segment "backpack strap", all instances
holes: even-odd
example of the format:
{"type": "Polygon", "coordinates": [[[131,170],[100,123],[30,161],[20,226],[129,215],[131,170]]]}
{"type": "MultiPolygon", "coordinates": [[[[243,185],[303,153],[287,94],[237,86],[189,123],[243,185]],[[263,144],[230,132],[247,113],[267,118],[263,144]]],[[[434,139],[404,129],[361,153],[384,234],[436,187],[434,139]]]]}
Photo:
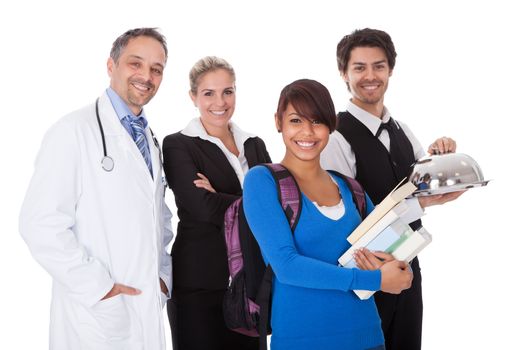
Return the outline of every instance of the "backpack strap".
{"type": "MultiPolygon", "coordinates": [[[[281,204],[291,228],[293,234],[301,214],[301,192],[297,183],[290,171],[280,164],[261,164],[269,169],[276,183],[278,192],[278,198],[281,204]]],[[[267,339],[271,301],[271,292],[274,274],[270,264],[266,268],[256,299],[257,304],[260,306],[259,325],[258,329],[259,333],[259,350],[267,350],[267,339]]]]}
{"type": "Polygon", "coordinates": [[[336,171],[332,170],[326,170],[329,172],[337,176],[345,181],[349,189],[351,190],[353,199],[357,209],[360,215],[363,220],[367,217],[366,205],[366,197],[365,192],[363,188],[359,182],[355,179],[344,175],[336,171]]]}
{"type": "Polygon", "coordinates": [[[290,225],[292,231],[293,233],[299,220],[301,212],[301,192],[295,179],[287,168],[280,164],[275,163],[273,164],[261,164],[269,169],[276,183],[278,192],[278,197],[290,225]]]}

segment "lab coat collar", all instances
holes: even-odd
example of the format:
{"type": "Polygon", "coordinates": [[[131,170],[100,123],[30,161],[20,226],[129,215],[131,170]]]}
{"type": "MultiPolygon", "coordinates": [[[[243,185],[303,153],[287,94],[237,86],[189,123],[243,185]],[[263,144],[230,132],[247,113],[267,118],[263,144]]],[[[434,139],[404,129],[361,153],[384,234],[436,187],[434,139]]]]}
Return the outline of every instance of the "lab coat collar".
{"type": "Polygon", "coordinates": [[[110,136],[114,135],[119,136],[123,136],[127,135],[130,136],[121,123],[118,117],[110,99],[106,91],[105,90],[99,99],[99,106],[98,106],[100,118],[103,125],[104,134],[110,136]]]}

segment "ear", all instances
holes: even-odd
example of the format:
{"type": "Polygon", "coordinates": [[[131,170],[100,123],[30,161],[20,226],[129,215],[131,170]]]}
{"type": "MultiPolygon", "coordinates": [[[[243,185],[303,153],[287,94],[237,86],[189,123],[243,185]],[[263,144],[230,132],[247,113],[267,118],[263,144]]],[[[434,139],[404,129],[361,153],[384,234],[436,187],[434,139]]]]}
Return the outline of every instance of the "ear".
{"type": "Polygon", "coordinates": [[[113,59],[110,56],[107,61],[107,68],[108,76],[110,77],[112,76],[112,72],[114,63],[113,59]]]}
{"type": "Polygon", "coordinates": [[[277,118],[277,113],[275,113],[274,116],[275,120],[275,124],[278,132],[281,133],[282,131],[282,126],[279,118],[277,118]]]}
{"type": "Polygon", "coordinates": [[[193,102],[195,107],[197,107],[196,101],[196,97],[192,92],[190,89],[189,92],[188,91],[190,97],[193,102]]]}
{"type": "Polygon", "coordinates": [[[349,83],[349,79],[350,81],[348,74],[345,72],[340,72],[340,75],[342,79],[345,83],[349,83]]]}

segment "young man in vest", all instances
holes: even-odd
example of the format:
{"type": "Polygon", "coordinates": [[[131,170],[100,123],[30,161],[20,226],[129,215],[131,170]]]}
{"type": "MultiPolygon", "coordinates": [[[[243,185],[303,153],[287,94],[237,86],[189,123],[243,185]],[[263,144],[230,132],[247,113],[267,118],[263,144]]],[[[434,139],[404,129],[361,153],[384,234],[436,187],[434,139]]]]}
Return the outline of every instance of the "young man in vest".
{"type": "MultiPolygon", "coordinates": [[[[383,103],[384,96],[395,65],[396,51],[389,35],[383,31],[366,28],[352,32],[341,40],[337,47],[337,58],[339,71],[352,96],[347,107],[347,111],[339,113],[337,130],[331,135],[327,147],[321,155],[321,162],[324,169],[332,169],[359,180],[374,203],[378,204],[402,179],[410,175],[413,162],[426,155],[421,145],[407,126],[393,119],[383,103]]],[[[375,298],[381,319],[387,350],[416,350],[421,348],[422,315],[423,311],[419,262],[416,256],[411,265],[414,275],[412,286],[398,295],[376,292],[375,298]]],[[[418,218],[422,216],[423,208],[431,205],[442,204],[458,197],[462,192],[418,198],[409,200],[409,221],[414,229],[422,225],[418,218]]],[[[451,138],[440,137],[428,149],[428,153],[443,153],[456,152],[456,143],[451,138]]]]}

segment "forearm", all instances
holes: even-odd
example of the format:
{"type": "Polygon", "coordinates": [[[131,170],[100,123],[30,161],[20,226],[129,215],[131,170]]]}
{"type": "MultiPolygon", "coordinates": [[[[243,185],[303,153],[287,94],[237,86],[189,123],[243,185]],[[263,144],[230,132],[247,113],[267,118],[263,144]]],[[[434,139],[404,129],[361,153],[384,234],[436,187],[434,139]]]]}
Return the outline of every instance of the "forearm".
{"type": "MultiPolygon", "coordinates": [[[[223,216],[228,206],[235,200],[239,198],[239,194],[232,194],[220,192],[220,188],[215,188],[216,193],[197,187],[193,181],[199,179],[197,173],[202,173],[206,176],[210,176],[206,172],[199,168],[197,162],[186,149],[170,145],[166,142],[164,146],[164,167],[169,186],[174,194],[177,206],[186,212],[191,213],[193,218],[197,221],[208,222],[218,225],[223,224],[223,216]]],[[[213,179],[210,179],[211,185],[213,185],[213,179]]]]}

